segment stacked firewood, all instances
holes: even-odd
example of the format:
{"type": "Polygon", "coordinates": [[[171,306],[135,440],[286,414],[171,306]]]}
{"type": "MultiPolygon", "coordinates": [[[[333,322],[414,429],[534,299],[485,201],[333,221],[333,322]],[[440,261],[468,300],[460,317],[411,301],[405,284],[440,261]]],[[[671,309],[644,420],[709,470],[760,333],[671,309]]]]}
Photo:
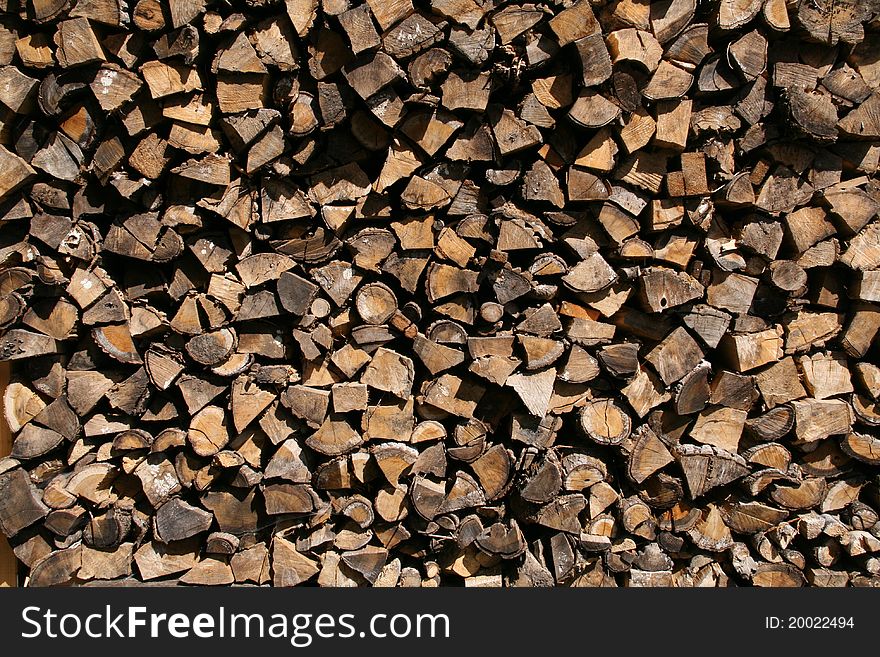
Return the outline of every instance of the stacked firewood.
{"type": "Polygon", "coordinates": [[[0,0],[0,358],[14,362],[3,411],[14,436],[12,455],[0,461],[0,523],[31,586],[96,582],[356,586],[550,586],[875,585],[880,582],[880,369],[874,344],[880,325],[880,8],[879,0],[648,0],[513,2],[484,0],[0,0]]]}

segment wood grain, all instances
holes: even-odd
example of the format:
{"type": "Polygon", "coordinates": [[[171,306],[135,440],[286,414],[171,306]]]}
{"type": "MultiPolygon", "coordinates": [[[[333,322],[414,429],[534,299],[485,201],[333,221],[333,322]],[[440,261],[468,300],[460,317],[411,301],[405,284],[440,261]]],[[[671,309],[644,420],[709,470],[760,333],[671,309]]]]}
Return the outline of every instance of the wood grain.
{"type": "MultiPolygon", "coordinates": [[[[17,561],[6,538],[0,535],[0,587],[17,587],[17,561]]],[[[4,457],[10,453],[12,445],[11,433],[4,416],[0,413],[0,457],[4,457]]],[[[0,362],[0,398],[5,392],[10,376],[10,362],[0,362]]]]}

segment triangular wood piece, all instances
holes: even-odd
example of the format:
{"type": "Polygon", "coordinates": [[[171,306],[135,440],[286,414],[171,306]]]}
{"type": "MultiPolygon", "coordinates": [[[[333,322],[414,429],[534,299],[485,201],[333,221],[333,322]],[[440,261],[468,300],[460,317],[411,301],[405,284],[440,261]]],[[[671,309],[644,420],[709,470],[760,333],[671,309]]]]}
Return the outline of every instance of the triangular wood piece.
{"type": "Polygon", "coordinates": [[[640,484],[651,475],[673,461],[673,457],[665,445],[648,425],[642,425],[635,433],[635,441],[628,462],[628,473],[635,482],[640,484]]]}
{"type": "Polygon", "coordinates": [[[366,546],[358,550],[343,553],[341,556],[343,562],[351,568],[361,574],[370,584],[374,584],[386,562],[388,557],[388,550],[373,546],[366,546]]]}
{"type": "Polygon", "coordinates": [[[698,446],[686,444],[682,444],[674,447],[673,452],[680,464],[685,475],[689,489],[693,498],[699,497],[715,487],[724,485],[742,477],[750,472],[744,459],[738,455],[730,453],[715,447],[707,445],[698,446]]]}
{"type": "Polygon", "coordinates": [[[439,513],[447,513],[471,507],[482,506],[485,502],[485,494],[477,481],[470,475],[462,471],[456,472],[456,477],[450,490],[439,509],[439,513]]]}
{"type": "Polygon", "coordinates": [[[415,463],[419,456],[419,452],[412,447],[401,443],[384,443],[374,447],[370,450],[377,465],[392,486],[397,485],[401,475],[415,463]]]}
{"type": "Polygon", "coordinates": [[[322,454],[330,456],[335,456],[348,453],[364,442],[362,436],[352,428],[345,419],[344,414],[333,414],[326,419],[319,429],[306,440],[308,447],[322,454]]]}
{"type": "Polygon", "coordinates": [[[123,363],[139,364],[143,362],[132,339],[127,324],[116,324],[94,328],[92,334],[96,343],[106,354],[123,363]]]}
{"type": "Polygon", "coordinates": [[[262,387],[245,376],[240,376],[233,382],[231,396],[231,407],[235,429],[240,432],[245,428],[275,400],[276,394],[262,387]]]}
{"type": "Polygon", "coordinates": [[[219,70],[234,73],[267,73],[267,70],[260,60],[254,48],[248,39],[246,33],[241,31],[231,45],[222,52],[218,60],[217,66],[219,70]]]}
{"type": "Polygon", "coordinates": [[[294,544],[276,535],[272,547],[273,586],[285,587],[296,586],[316,576],[320,570],[317,563],[296,550],[294,544]]]}
{"type": "Polygon", "coordinates": [[[517,373],[507,378],[506,385],[515,390],[531,414],[543,418],[548,412],[556,378],[556,369],[550,368],[543,371],[532,374],[517,373]]]}
{"type": "Polygon", "coordinates": [[[470,465],[476,475],[485,493],[486,500],[491,501],[500,496],[506,490],[510,477],[512,464],[508,450],[501,445],[494,445],[470,465]]]}

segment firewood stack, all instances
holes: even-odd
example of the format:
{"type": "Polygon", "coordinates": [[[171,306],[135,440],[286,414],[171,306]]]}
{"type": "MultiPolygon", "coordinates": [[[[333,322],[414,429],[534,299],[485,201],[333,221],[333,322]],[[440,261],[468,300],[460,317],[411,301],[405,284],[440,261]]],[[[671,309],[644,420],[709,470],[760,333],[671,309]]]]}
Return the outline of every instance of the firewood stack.
{"type": "Polygon", "coordinates": [[[879,0],[597,1],[513,3],[473,0],[166,0],[0,0],[0,357],[15,363],[3,410],[15,437],[12,455],[0,462],[0,522],[32,586],[97,582],[354,586],[536,586],[877,585],[880,581],[880,373],[874,344],[880,325],[880,4],[879,0]]]}

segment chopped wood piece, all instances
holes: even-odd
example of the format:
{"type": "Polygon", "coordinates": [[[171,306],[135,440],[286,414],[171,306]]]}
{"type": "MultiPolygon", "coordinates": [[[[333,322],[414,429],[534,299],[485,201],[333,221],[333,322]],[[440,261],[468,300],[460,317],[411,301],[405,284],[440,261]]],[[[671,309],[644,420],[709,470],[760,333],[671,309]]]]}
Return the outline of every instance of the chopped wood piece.
{"type": "Polygon", "coordinates": [[[693,497],[697,498],[713,488],[724,485],[742,477],[749,471],[744,460],[739,456],[709,445],[697,446],[683,444],[674,448],[673,452],[680,464],[685,475],[689,489],[693,497]]]}
{"type": "Polygon", "coordinates": [[[563,277],[563,281],[571,288],[581,292],[595,292],[607,287],[617,280],[617,275],[601,255],[595,253],[580,262],[567,274],[563,277]]]}
{"type": "Polygon", "coordinates": [[[362,443],[363,439],[341,416],[335,417],[330,415],[315,433],[306,440],[306,444],[312,449],[326,455],[335,456],[349,452],[362,443]]]}
{"type": "Polygon", "coordinates": [[[549,409],[550,401],[556,376],[556,370],[551,368],[543,371],[531,374],[517,374],[507,377],[506,385],[514,389],[532,415],[539,417],[544,417],[549,409]]]}
{"type": "Polygon", "coordinates": [[[19,468],[0,474],[0,522],[0,530],[8,537],[14,536],[22,530],[48,515],[50,509],[42,502],[36,489],[31,482],[25,470],[19,468]]]}
{"type": "Polygon", "coordinates": [[[164,543],[183,540],[209,529],[213,520],[213,514],[188,504],[179,498],[174,498],[157,509],[155,520],[156,539],[164,543]]]}
{"type": "Polygon", "coordinates": [[[632,427],[631,419],[622,408],[609,399],[594,400],[583,407],[579,413],[580,427],[589,438],[600,444],[609,444],[614,445],[619,444],[629,437],[632,427]]]}
{"type": "Polygon", "coordinates": [[[274,537],[272,551],[273,575],[273,585],[282,587],[289,586],[296,586],[316,576],[320,572],[317,563],[296,550],[294,544],[280,537],[274,537]]]}
{"type": "Polygon", "coordinates": [[[188,432],[188,440],[196,454],[203,456],[211,456],[215,454],[227,444],[229,440],[228,428],[225,413],[222,408],[214,406],[206,406],[193,417],[188,432]]]}
{"type": "Polygon", "coordinates": [[[762,331],[745,334],[724,336],[720,347],[727,355],[738,372],[746,372],[762,365],[780,360],[783,355],[783,340],[778,329],[769,329],[762,331]]]}
{"type": "Polygon", "coordinates": [[[471,380],[465,380],[449,374],[443,374],[430,383],[423,392],[425,402],[460,417],[472,417],[478,403],[485,393],[485,387],[471,380]]]}
{"type": "Polygon", "coordinates": [[[0,168],[2,168],[3,174],[0,178],[0,200],[5,200],[7,196],[28,182],[32,177],[36,175],[36,171],[24,160],[8,150],[4,146],[0,146],[0,168]]]}
{"type": "Polygon", "coordinates": [[[392,290],[383,284],[375,283],[362,286],[356,295],[356,306],[361,319],[370,324],[385,324],[397,310],[397,300],[392,290]]]}
{"type": "Polygon", "coordinates": [[[703,356],[703,351],[686,330],[682,328],[677,328],[652,350],[645,357],[658,373],[665,384],[669,385],[680,380],[699,363],[703,356]]]}
{"type": "Polygon", "coordinates": [[[637,433],[633,447],[630,453],[628,464],[628,474],[635,482],[640,484],[656,472],[674,460],[665,445],[647,425],[642,425],[637,433]]]}

